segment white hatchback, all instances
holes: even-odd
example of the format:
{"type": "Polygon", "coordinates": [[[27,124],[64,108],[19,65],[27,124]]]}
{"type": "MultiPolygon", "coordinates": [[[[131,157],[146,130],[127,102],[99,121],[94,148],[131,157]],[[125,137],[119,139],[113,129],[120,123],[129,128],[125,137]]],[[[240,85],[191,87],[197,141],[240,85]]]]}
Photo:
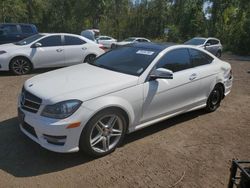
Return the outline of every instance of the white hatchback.
{"type": "Polygon", "coordinates": [[[15,74],[20,75],[29,73],[32,69],[43,68],[56,67],[60,67],[72,65],[92,61],[95,57],[100,55],[106,52],[100,47],[103,47],[90,40],[79,35],[59,33],[53,34],[37,34],[16,43],[12,43],[8,44],[0,45],[0,71],[6,71],[10,70],[15,74]]]}
{"type": "Polygon", "coordinates": [[[231,90],[233,77],[230,65],[202,49],[186,45],[164,46],[151,43],[135,43],[105,53],[93,62],[69,67],[38,75],[26,81],[19,98],[18,111],[21,130],[30,138],[48,150],[59,152],[74,152],[80,149],[94,156],[103,156],[113,151],[122,141],[124,135],[185,112],[204,108],[209,112],[215,111],[220,105],[221,101],[231,90]]]}

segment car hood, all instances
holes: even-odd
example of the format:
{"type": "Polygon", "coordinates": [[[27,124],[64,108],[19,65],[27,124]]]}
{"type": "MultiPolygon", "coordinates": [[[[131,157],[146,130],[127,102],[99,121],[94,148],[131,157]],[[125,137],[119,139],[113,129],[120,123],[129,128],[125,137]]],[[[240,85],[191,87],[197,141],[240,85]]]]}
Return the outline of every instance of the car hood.
{"type": "Polygon", "coordinates": [[[82,64],[73,66],[56,70],[36,76],[26,81],[24,86],[26,90],[37,96],[42,99],[44,103],[53,103],[58,102],[63,100],[76,99],[83,101],[89,100],[98,97],[136,85],[138,82],[138,77],[117,72],[98,67],[88,64],[82,64]]]}
{"type": "Polygon", "coordinates": [[[20,48],[21,47],[12,43],[7,43],[9,44],[4,44],[0,45],[0,50],[3,50],[7,52],[11,52],[12,51],[20,48]]]}

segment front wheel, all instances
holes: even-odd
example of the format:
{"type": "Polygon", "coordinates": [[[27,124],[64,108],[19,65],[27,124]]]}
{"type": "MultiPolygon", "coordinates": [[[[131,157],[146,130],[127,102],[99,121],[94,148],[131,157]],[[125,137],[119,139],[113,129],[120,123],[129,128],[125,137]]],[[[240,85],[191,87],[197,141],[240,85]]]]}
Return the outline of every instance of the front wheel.
{"type": "Polygon", "coordinates": [[[217,50],[216,57],[220,58],[222,53],[221,53],[220,49],[218,52],[217,50]]]}
{"type": "Polygon", "coordinates": [[[205,109],[208,112],[212,112],[216,110],[220,105],[223,95],[223,90],[221,86],[217,85],[215,87],[210,94],[208,99],[207,101],[207,105],[205,109]]]}
{"type": "Polygon", "coordinates": [[[17,57],[13,59],[12,59],[10,63],[10,70],[16,75],[23,75],[29,73],[32,69],[32,65],[28,59],[23,57],[17,57]]]}
{"type": "Polygon", "coordinates": [[[105,110],[97,114],[88,122],[81,135],[79,146],[81,151],[82,150],[88,154],[95,157],[100,157],[108,154],[114,151],[117,147],[122,141],[124,137],[126,130],[126,121],[123,115],[123,114],[116,110],[105,110]]]}

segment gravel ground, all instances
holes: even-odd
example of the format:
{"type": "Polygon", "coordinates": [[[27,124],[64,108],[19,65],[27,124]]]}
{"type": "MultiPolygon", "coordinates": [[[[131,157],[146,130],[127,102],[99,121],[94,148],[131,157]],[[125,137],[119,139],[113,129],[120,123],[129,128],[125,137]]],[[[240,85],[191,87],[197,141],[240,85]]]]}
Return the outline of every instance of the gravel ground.
{"type": "Polygon", "coordinates": [[[201,110],[188,113],[157,124],[126,136],[124,145],[118,148],[114,153],[99,159],[92,159],[80,153],[66,154],[58,154],[45,150],[22,134],[19,129],[16,114],[16,104],[17,96],[25,80],[48,70],[39,71],[34,74],[25,76],[13,76],[8,73],[0,72],[0,187],[144,187],[157,187],[214,188],[227,187],[230,166],[232,158],[250,160],[250,61],[225,54],[222,58],[231,63],[233,68],[234,80],[233,90],[229,96],[224,99],[221,106],[216,112],[207,114],[201,110]]]}

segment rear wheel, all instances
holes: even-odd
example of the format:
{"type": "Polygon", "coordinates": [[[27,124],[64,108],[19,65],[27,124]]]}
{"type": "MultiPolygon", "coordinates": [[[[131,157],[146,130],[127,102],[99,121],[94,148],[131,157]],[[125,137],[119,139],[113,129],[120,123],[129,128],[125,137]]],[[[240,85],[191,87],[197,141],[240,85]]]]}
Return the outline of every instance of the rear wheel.
{"type": "Polygon", "coordinates": [[[15,57],[17,58],[12,59],[10,63],[10,69],[14,74],[19,75],[23,75],[29,73],[32,69],[32,65],[30,61],[26,58],[22,57],[15,57]]]}
{"type": "Polygon", "coordinates": [[[89,55],[87,55],[84,60],[84,63],[91,63],[95,60],[96,56],[97,55],[91,54],[89,55]]]}
{"type": "Polygon", "coordinates": [[[212,112],[216,110],[220,105],[221,101],[223,97],[223,90],[222,86],[218,85],[217,84],[210,94],[208,99],[207,102],[206,111],[208,112],[212,112]]]}
{"type": "Polygon", "coordinates": [[[116,47],[116,45],[115,44],[111,44],[111,49],[117,48],[116,47]]]}
{"type": "Polygon", "coordinates": [[[124,137],[126,130],[126,121],[122,113],[116,110],[109,109],[107,110],[101,111],[101,112],[97,114],[88,122],[81,135],[79,146],[81,150],[82,150],[88,154],[95,157],[100,157],[108,154],[114,151],[116,148],[122,141],[124,137]]]}

